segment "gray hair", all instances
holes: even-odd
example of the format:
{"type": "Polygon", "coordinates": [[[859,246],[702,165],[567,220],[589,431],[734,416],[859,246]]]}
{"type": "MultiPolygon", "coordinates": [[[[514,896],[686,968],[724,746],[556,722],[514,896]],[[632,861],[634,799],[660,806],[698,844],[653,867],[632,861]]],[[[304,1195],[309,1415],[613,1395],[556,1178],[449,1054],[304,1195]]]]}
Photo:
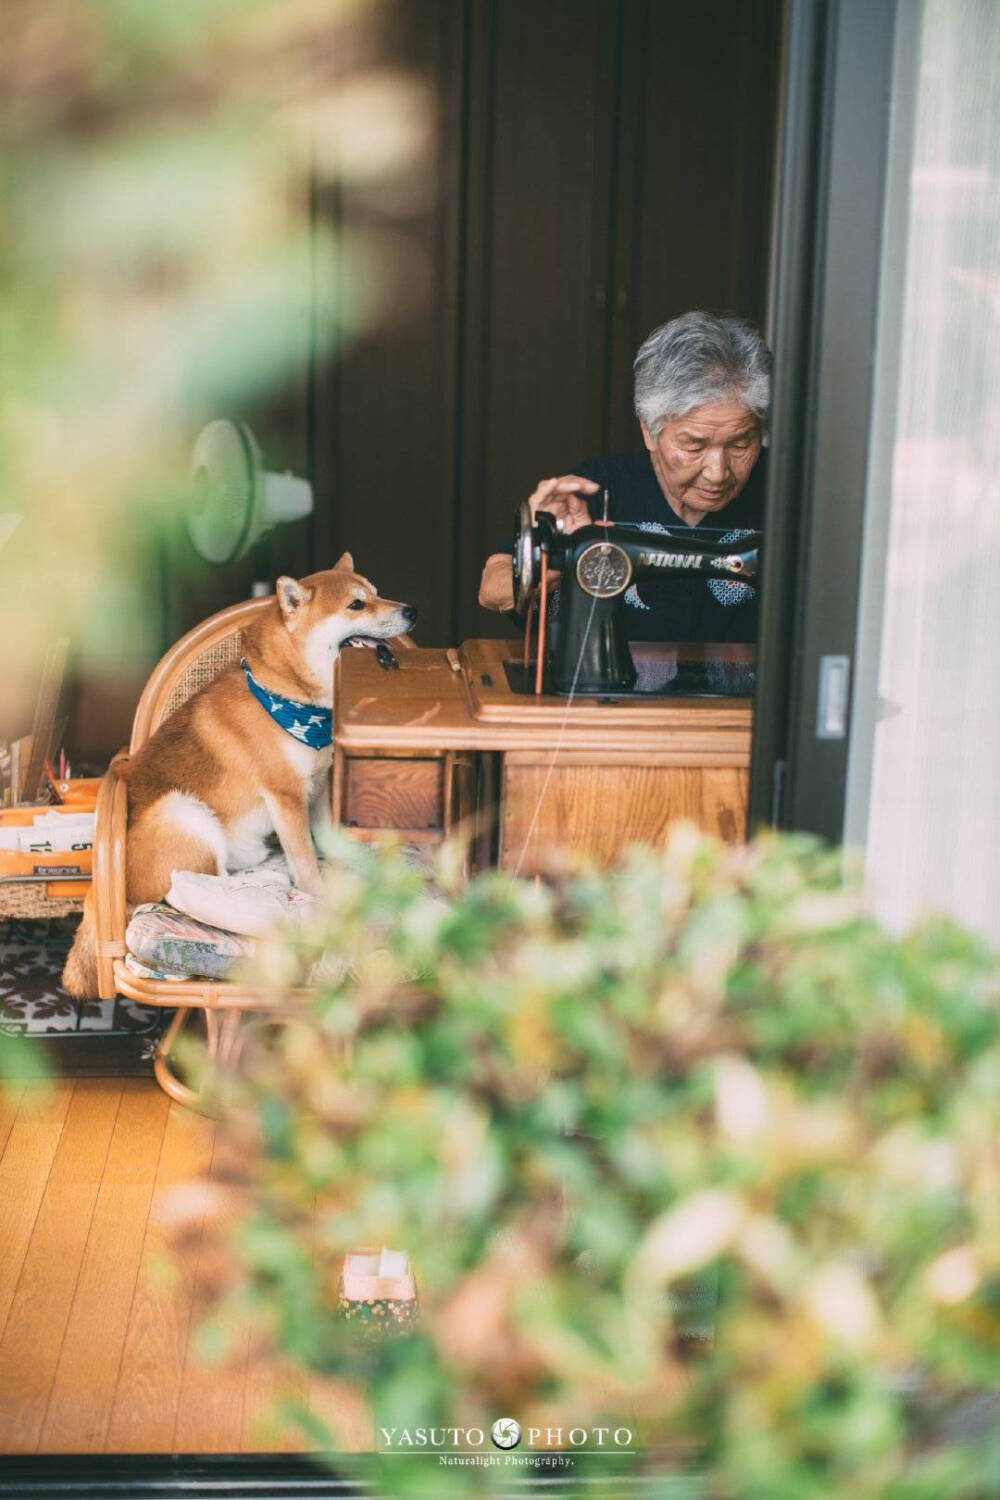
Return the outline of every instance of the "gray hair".
{"type": "Polygon", "coordinates": [[[666,422],[704,404],[735,399],[749,408],[766,431],[770,400],[772,355],[758,330],[751,322],[733,315],[717,316],[705,311],[691,311],[656,328],[643,343],[634,361],[636,414],[654,438],[666,422]]]}

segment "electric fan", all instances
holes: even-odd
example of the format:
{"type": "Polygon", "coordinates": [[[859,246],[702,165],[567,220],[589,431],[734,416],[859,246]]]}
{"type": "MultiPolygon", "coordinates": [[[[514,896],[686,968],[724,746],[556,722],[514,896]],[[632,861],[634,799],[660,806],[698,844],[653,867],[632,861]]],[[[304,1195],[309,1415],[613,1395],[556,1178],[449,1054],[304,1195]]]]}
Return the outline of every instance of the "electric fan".
{"type": "Polygon", "coordinates": [[[226,564],[246,554],[263,533],[278,524],[298,520],[311,513],[313,507],[312,484],[289,473],[281,474],[264,471],[259,445],[247,424],[220,418],[208,424],[200,433],[194,445],[191,463],[192,493],[186,516],[188,534],[198,555],[213,564],[226,564]]]}

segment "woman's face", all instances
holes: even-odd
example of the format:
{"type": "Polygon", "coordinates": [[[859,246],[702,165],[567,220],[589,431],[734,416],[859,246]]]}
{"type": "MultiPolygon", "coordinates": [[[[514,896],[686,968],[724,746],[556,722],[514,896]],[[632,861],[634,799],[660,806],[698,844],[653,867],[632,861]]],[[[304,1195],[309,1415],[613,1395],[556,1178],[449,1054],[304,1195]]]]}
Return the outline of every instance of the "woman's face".
{"type": "Polygon", "coordinates": [[[654,438],[642,423],[643,435],[657,479],[671,508],[689,525],[695,525],[710,515],[723,510],[744,487],[761,451],[761,427],[755,415],[742,402],[722,402],[700,405],[681,417],[668,419],[654,438]]]}

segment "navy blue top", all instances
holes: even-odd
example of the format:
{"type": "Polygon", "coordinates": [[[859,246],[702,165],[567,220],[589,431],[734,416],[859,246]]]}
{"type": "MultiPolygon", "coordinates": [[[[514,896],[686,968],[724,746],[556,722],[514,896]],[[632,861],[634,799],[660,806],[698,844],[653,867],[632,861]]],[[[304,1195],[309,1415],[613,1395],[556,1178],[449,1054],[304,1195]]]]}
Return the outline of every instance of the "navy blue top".
{"type": "MultiPolygon", "coordinates": [[[[630,587],[626,595],[629,640],[638,641],[754,642],[757,638],[758,594],[750,584],[726,580],[682,577],[644,580],[630,587]]],[[[647,451],[596,458],[568,471],[594,481],[609,491],[609,517],[615,521],[684,539],[693,535],[720,541],[737,541],[745,534],[763,529],[766,454],[762,453],[742,491],[721,511],[690,528],[674,514],[663,495],[647,451]]],[[[594,516],[600,515],[601,495],[584,495],[594,516]]],[[[498,550],[511,553],[514,547],[510,537],[498,550]]]]}

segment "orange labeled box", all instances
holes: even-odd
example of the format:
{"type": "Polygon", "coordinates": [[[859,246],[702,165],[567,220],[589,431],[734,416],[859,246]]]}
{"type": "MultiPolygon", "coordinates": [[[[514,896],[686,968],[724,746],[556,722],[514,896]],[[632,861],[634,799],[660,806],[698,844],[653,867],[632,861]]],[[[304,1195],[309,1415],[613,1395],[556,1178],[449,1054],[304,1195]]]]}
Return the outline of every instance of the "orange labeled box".
{"type": "Polygon", "coordinates": [[[99,779],[88,779],[84,781],[63,783],[59,789],[66,799],[59,805],[22,805],[0,810],[0,880],[41,880],[58,884],[61,892],[63,881],[88,881],[92,871],[92,851],[94,831],[94,810],[99,779]]]}

